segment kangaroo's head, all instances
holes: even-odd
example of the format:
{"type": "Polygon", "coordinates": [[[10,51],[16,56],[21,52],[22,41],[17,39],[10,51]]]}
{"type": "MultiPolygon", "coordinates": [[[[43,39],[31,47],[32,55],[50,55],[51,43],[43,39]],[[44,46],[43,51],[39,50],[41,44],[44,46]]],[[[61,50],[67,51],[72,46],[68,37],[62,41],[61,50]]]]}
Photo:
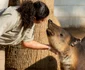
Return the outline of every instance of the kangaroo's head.
{"type": "Polygon", "coordinates": [[[60,52],[64,52],[66,49],[71,48],[69,47],[71,43],[77,40],[76,38],[72,37],[70,33],[65,30],[61,27],[58,26],[52,22],[53,21],[49,19],[48,22],[48,26],[47,31],[46,29],[48,39],[50,44],[52,47],[53,48],[60,52]]]}

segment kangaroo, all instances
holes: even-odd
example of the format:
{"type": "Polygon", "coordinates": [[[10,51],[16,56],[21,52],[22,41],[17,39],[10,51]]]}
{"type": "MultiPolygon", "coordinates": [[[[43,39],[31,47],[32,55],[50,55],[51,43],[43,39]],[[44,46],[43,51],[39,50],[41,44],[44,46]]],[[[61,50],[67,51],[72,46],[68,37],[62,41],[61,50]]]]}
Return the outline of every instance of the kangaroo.
{"type": "Polygon", "coordinates": [[[48,22],[48,27],[46,31],[49,43],[53,49],[54,49],[58,52],[60,60],[60,64],[61,70],[85,70],[85,38],[84,38],[81,40],[74,37],[68,32],[64,29],[63,28],[58,26],[52,22],[53,21],[49,19],[48,22]]]}

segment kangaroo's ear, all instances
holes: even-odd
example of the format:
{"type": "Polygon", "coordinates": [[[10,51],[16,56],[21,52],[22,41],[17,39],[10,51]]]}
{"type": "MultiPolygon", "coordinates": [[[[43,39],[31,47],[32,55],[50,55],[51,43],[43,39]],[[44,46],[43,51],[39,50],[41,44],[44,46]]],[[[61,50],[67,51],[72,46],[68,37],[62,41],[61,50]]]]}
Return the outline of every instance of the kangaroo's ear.
{"type": "Polygon", "coordinates": [[[85,37],[83,38],[82,38],[81,42],[85,41],[85,37]]]}
{"type": "Polygon", "coordinates": [[[72,36],[71,37],[70,45],[73,47],[77,45],[80,41],[81,40],[72,36]]]}
{"type": "Polygon", "coordinates": [[[84,48],[85,44],[85,37],[83,38],[82,38],[80,43],[82,47],[83,46],[84,48]]]}

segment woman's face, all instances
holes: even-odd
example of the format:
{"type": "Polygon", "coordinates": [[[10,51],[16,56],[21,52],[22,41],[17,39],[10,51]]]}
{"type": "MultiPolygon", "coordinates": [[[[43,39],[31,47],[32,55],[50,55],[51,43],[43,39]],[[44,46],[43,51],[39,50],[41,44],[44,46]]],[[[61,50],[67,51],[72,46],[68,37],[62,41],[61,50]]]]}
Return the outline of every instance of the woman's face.
{"type": "Polygon", "coordinates": [[[37,21],[35,18],[34,23],[38,23],[36,24],[43,22],[46,18],[42,19],[37,21]]]}

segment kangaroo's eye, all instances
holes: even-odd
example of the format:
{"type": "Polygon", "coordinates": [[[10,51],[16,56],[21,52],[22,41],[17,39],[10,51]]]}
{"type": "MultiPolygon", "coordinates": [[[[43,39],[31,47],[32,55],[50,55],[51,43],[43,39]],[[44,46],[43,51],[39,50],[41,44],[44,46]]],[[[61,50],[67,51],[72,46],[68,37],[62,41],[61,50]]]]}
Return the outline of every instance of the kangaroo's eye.
{"type": "Polygon", "coordinates": [[[61,32],[60,36],[63,37],[63,34],[61,32]]]}

